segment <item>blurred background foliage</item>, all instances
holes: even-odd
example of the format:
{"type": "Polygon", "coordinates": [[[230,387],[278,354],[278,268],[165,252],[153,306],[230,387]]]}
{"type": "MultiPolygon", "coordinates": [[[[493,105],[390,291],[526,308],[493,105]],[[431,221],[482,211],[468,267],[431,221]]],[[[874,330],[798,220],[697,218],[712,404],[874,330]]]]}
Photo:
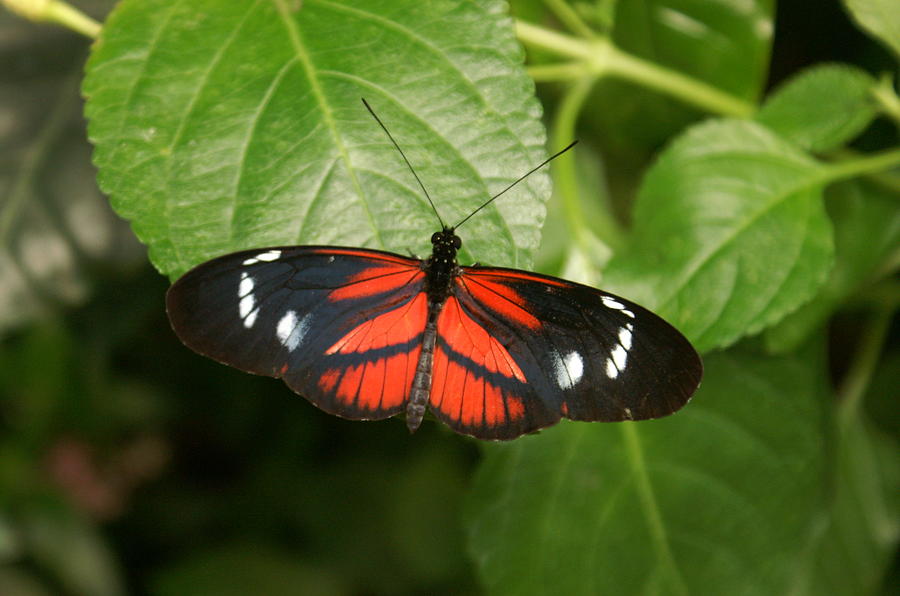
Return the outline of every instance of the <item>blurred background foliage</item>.
{"type": "MultiPolygon", "coordinates": [[[[0,475],[0,594],[19,596],[51,594],[89,595],[292,594],[480,594],[462,526],[462,504],[481,456],[477,444],[427,423],[411,441],[399,420],[373,425],[347,422],[322,413],[286,390],[280,382],[246,375],[201,358],[182,347],[169,329],[162,303],[168,282],[151,267],[126,223],[115,217],[94,180],[79,91],[89,44],[79,35],[0,12],[0,475]]],[[[593,110],[579,121],[578,136],[592,141],[579,155],[580,183],[606,187],[613,210],[626,223],[641,174],[668,138],[704,114],[634,85],[612,82],[595,92],[597,105],[628,104],[629,110],[593,110]]],[[[771,89],[805,66],[834,60],[854,64],[873,74],[897,71],[889,52],[855,28],[839,2],[788,0],[776,4],[774,42],[751,60],[771,89]]],[[[900,344],[895,320],[864,400],[874,422],[895,439],[900,433],[896,404],[900,375],[900,344]]],[[[867,314],[858,299],[830,324],[831,382],[839,385],[867,314]]],[[[537,268],[552,273],[571,267],[561,204],[552,201],[537,268]]],[[[615,19],[641,19],[639,2],[574,3],[598,30],[615,19]]],[[[559,13],[542,2],[512,2],[513,14],[525,20],[559,29],[559,13]]],[[[857,149],[881,146],[896,133],[883,124],[872,128],[855,143],[857,149]]],[[[543,84],[536,89],[548,115],[560,109],[561,85],[543,84]]],[[[79,1],[80,8],[101,21],[112,2],[79,1]]],[[[616,42],[637,52],[651,41],[619,37],[616,42]]],[[[900,582],[896,566],[882,585],[885,595],[900,582]]],[[[753,102],[753,89],[726,89],[753,102]]],[[[531,62],[542,63],[541,49],[532,49],[531,62]]]]}

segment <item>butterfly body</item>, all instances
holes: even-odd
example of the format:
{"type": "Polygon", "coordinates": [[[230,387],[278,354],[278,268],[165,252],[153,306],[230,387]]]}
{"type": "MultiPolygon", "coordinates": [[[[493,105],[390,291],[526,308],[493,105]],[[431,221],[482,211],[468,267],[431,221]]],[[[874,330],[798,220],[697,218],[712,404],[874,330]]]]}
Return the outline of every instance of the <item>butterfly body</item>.
{"type": "Polygon", "coordinates": [[[423,262],[425,292],[428,298],[427,307],[428,316],[423,334],[422,346],[414,378],[410,397],[406,410],[407,426],[412,433],[420,426],[425,414],[431,390],[434,351],[438,334],[437,327],[438,317],[443,306],[451,292],[453,280],[461,272],[456,259],[456,254],[461,245],[461,240],[451,228],[444,227],[440,232],[434,233],[431,240],[433,248],[431,256],[423,262]]]}

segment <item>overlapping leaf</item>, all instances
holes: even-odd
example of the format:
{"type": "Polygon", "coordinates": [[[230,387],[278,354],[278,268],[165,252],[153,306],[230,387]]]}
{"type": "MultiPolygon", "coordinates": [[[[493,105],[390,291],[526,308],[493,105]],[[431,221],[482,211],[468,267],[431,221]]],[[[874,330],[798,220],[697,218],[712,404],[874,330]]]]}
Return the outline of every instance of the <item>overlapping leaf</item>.
{"type": "Polygon", "coordinates": [[[721,120],[707,122],[690,129],[672,144],[646,174],[635,209],[635,225],[631,246],[613,259],[605,275],[609,285],[647,305],[678,326],[701,352],[728,344],[771,325],[808,300],[822,284],[831,265],[833,248],[830,225],[822,203],[823,169],[812,159],[759,125],[750,122],[721,120]]]}
{"type": "Polygon", "coordinates": [[[900,59],[900,12],[897,8],[896,0],[844,0],[844,4],[850,13],[860,26],[893,50],[896,56],[900,59]]]}
{"type": "Polygon", "coordinates": [[[869,125],[876,115],[875,104],[870,92],[876,81],[867,73],[858,68],[845,65],[832,64],[818,66],[803,72],[786,83],[769,98],[757,114],[756,119],[784,138],[791,140],[804,149],[819,152],[835,148],[851,140],[869,125]]]}
{"type": "Polygon", "coordinates": [[[835,263],[826,282],[817,296],[765,333],[767,347],[772,351],[783,352],[796,349],[815,329],[822,325],[849,295],[863,287],[889,258],[890,253],[900,245],[900,211],[895,194],[884,188],[862,181],[849,181],[829,188],[827,205],[829,214],[835,229],[835,263]]]}
{"type": "MultiPolygon", "coordinates": [[[[84,89],[101,185],[149,248],[154,265],[172,276],[205,259],[240,248],[284,244],[337,244],[426,252],[436,220],[409,171],[359,100],[366,97],[406,151],[449,225],[545,157],[539,106],[521,64],[522,54],[499,0],[466,3],[383,0],[229,1],[171,2],[167,0],[125,0],[111,16],[89,63],[84,89]]],[[[545,172],[532,177],[466,227],[468,258],[504,265],[527,266],[536,247],[549,188],[545,172]]]]}

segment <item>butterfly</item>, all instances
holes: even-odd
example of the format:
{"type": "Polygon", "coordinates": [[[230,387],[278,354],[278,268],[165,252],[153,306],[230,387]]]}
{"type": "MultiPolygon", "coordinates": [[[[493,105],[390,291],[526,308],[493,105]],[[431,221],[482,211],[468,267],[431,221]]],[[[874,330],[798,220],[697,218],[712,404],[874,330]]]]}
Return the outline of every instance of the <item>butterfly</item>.
{"type": "MultiPolygon", "coordinates": [[[[372,249],[329,246],[282,246],[242,251],[206,261],[179,278],[167,291],[166,304],[171,325],[182,342],[196,352],[247,372],[278,378],[322,410],[350,420],[380,420],[404,413],[411,433],[421,425],[427,411],[458,433],[486,440],[508,440],[553,425],[563,418],[584,421],[615,421],[653,419],[671,414],[686,404],[700,383],[703,362],[685,337],[659,316],[624,298],[563,279],[515,269],[475,265],[459,266],[456,256],[463,243],[455,230],[473,215],[530,174],[573,146],[574,142],[501,191],[455,226],[442,225],[431,237],[432,254],[424,260],[372,249]]],[[[368,104],[362,101],[403,157],[427,197],[432,200],[396,141],[368,104]]]]}

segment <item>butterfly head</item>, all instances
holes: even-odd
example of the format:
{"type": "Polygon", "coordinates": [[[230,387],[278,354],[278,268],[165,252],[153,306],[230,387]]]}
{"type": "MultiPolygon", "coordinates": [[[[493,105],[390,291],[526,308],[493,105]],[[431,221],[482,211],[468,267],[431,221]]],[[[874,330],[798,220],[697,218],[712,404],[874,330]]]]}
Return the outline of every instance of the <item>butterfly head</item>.
{"type": "Polygon", "coordinates": [[[433,234],[431,238],[431,242],[434,250],[443,249],[442,251],[451,248],[454,253],[461,248],[462,242],[460,237],[456,235],[454,229],[445,226],[442,230],[433,234]]]}
{"type": "Polygon", "coordinates": [[[454,229],[445,226],[442,230],[433,234],[431,239],[432,245],[432,255],[431,260],[435,266],[450,269],[456,265],[456,255],[462,244],[460,237],[455,234],[454,229]]]}

